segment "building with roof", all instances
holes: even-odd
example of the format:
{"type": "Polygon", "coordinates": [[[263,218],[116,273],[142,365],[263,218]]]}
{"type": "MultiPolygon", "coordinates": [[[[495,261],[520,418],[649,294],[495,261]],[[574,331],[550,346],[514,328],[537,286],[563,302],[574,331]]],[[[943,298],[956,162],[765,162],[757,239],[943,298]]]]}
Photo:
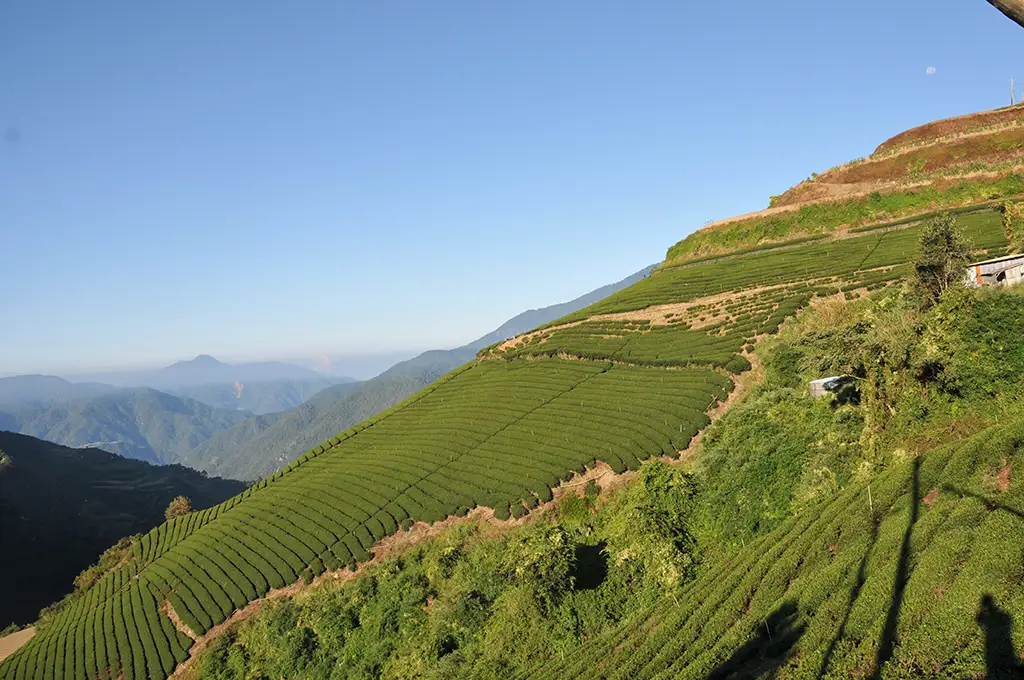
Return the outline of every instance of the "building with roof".
{"type": "Polygon", "coordinates": [[[1024,282],[1024,254],[1014,254],[970,264],[967,269],[967,285],[974,287],[997,285],[1011,286],[1024,282]]]}

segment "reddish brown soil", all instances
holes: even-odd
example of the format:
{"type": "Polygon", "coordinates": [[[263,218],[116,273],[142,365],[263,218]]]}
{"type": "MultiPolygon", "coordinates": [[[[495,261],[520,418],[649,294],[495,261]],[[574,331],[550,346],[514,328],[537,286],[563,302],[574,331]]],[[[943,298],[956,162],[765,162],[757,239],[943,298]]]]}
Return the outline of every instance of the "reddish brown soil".
{"type": "Polygon", "coordinates": [[[903,187],[908,182],[925,179],[939,171],[954,173],[960,168],[965,176],[969,167],[977,168],[976,163],[994,167],[998,164],[1021,164],[1024,160],[1024,126],[1009,129],[986,132],[914,149],[900,154],[840,167],[822,174],[812,181],[802,183],[782,194],[775,202],[778,207],[811,201],[832,200],[845,197],[854,192],[890,190],[903,187]]]}
{"type": "Polygon", "coordinates": [[[939,492],[938,488],[933,488],[922,500],[927,507],[931,507],[937,499],[939,492]]]}
{"type": "Polygon", "coordinates": [[[823,174],[816,181],[843,183],[870,181],[890,181],[903,179],[911,175],[907,166],[920,165],[922,172],[933,172],[967,162],[993,163],[1016,159],[1020,156],[1020,145],[1024,145],[1024,126],[1010,129],[975,135],[949,142],[922,147],[899,155],[876,160],[870,160],[823,174]]]}
{"type": "Polygon", "coordinates": [[[893,150],[900,147],[946,136],[966,133],[973,129],[984,126],[1006,124],[1024,120],[1024,106],[1005,109],[981,112],[932,122],[903,132],[882,143],[875,151],[875,155],[893,150]]]}
{"type": "Polygon", "coordinates": [[[1004,492],[1008,491],[1010,489],[1012,470],[1012,463],[1004,456],[1001,461],[1001,467],[996,476],[996,486],[999,491],[1004,492]]]}

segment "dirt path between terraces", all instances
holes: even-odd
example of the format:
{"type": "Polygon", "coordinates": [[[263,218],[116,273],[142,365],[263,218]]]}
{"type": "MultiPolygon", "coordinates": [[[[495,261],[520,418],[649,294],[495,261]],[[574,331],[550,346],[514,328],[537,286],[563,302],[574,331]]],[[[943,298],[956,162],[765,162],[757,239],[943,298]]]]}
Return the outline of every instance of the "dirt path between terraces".
{"type": "Polygon", "coordinates": [[[35,636],[36,631],[34,627],[29,627],[0,638],[0,661],[2,661],[11,655],[35,636]]]}

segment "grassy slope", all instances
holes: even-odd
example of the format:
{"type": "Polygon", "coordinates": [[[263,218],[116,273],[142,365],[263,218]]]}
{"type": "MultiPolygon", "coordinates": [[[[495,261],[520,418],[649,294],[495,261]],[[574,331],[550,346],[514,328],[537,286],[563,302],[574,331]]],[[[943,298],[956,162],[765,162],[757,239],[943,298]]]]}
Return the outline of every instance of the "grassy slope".
{"type": "Polygon", "coordinates": [[[910,214],[932,211],[944,207],[963,206],[1003,197],[1018,196],[1024,193],[1024,180],[1020,175],[1014,174],[997,180],[967,180],[953,181],[944,186],[926,186],[910,190],[887,193],[876,193],[866,197],[842,202],[827,202],[805,206],[793,211],[770,216],[738,221],[698,231],[670,248],[667,255],[667,263],[678,263],[705,256],[725,253],[766,243],[787,241],[795,238],[833,233],[842,226],[854,227],[878,221],[884,221],[910,214]]]}
{"type": "Polygon", "coordinates": [[[770,201],[778,209],[766,215],[748,216],[701,229],[669,249],[668,262],[683,262],[771,243],[825,235],[839,230],[941,209],[959,207],[987,200],[1021,196],[1024,190],[1019,174],[1024,157],[1024,107],[1015,107],[939,121],[904,132],[882,144],[871,156],[815,175],[770,201]]]}
{"type": "MultiPolygon", "coordinates": [[[[584,320],[592,314],[650,310],[652,305],[672,305],[672,310],[641,323],[602,320],[538,338],[511,352],[494,352],[455,371],[400,404],[317,447],[280,472],[220,506],[159,528],[135,545],[133,560],[107,577],[53,621],[30,643],[0,666],[0,679],[47,675],[90,678],[110,669],[127,677],[164,677],[184,655],[190,642],[174,629],[160,607],[166,599],[190,628],[200,634],[267,590],[366,558],[375,541],[413,520],[433,521],[477,504],[494,507],[499,517],[518,516],[550,496],[553,485],[600,458],[619,470],[638,467],[642,459],[663,455],[675,456],[708,421],[702,413],[724,396],[730,386],[725,369],[742,371],[750,344],[817,297],[882,286],[904,274],[916,242],[916,227],[738,255],[726,264],[711,262],[684,267],[670,267],[566,320],[584,320]]],[[[1006,245],[997,214],[973,223],[971,234],[980,250],[998,251],[1006,245]]],[[[952,188],[951,194],[964,202],[992,197],[992,186],[952,188]]],[[[820,232],[829,232],[846,213],[812,214],[820,232]]],[[[785,610],[768,624],[793,625],[803,610],[785,610]]],[[[878,508],[896,507],[898,488],[878,508]]],[[[874,207],[845,206],[870,216],[874,207]]],[[[742,629],[735,629],[732,643],[746,639],[742,629]]],[[[746,241],[724,240],[722,246],[746,245],[746,241]]],[[[655,612],[654,622],[671,614],[655,612]]]]}

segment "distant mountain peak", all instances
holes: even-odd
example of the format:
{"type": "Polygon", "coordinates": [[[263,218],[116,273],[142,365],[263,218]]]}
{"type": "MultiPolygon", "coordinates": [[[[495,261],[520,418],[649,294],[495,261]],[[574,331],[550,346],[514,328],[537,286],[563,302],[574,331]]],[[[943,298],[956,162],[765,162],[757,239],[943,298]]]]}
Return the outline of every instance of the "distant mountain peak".
{"type": "Polygon", "coordinates": [[[191,363],[196,364],[217,365],[221,365],[224,363],[211,356],[206,354],[202,354],[197,356],[193,359],[191,363]]]}

